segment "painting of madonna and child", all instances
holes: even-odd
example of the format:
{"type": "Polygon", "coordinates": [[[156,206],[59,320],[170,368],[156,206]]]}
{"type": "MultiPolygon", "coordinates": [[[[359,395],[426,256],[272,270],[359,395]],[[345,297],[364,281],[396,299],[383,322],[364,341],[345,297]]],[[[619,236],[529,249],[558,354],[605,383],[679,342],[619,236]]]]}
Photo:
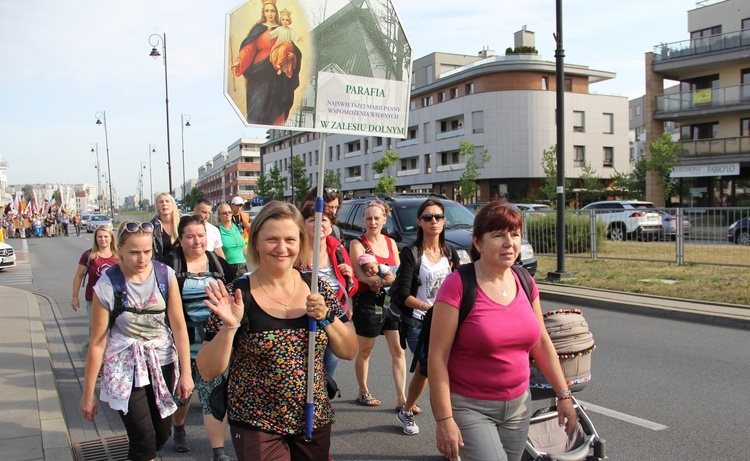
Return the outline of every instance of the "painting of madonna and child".
{"type": "Polygon", "coordinates": [[[297,130],[333,133],[370,134],[392,137],[405,137],[411,84],[411,48],[391,0],[250,0],[227,14],[226,27],[226,56],[224,93],[246,126],[273,127],[288,127],[297,130]]]}

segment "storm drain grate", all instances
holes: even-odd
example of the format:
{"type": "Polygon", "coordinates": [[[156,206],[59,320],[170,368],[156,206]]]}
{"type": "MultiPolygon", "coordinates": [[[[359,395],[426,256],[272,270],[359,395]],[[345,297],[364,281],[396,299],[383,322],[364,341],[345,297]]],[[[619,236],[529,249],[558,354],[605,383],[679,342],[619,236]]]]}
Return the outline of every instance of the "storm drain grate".
{"type": "Polygon", "coordinates": [[[77,461],[120,461],[127,460],[128,454],[128,439],[126,435],[77,443],[73,445],[74,459],[77,461]]]}

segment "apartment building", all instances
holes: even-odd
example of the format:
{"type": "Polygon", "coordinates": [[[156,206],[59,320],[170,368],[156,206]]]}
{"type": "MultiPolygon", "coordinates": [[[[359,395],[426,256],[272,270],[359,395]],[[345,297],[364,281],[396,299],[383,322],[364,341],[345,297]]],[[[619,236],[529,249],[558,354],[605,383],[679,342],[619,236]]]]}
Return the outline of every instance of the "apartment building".
{"type": "Polygon", "coordinates": [[[251,200],[255,195],[255,185],[260,172],[260,145],[267,140],[259,138],[240,138],[228,147],[227,151],[222,151],[200,167],[198,171],[199,175],[196,187],[202,191],[204,197],[216,205],[223,202],[228,202],[235,196],[240,196],[247,200],[251,200]]]}
{"type": "MultiPolygon", "coordinates": [[[[477,197],[462,197],[466,203],[488,200],[494,196],[517,200],[537,195],[544,177],[542,162],[543,152],[556,144],[556,97],[555,62],[545,60],[534,51],[534,33],[524,29],[515,34],[515,47],[502,56],[486,48],[474,56],[434,52],[413,62],[412,88],[407,139],[394,139],[371,136],[331,135],[326,137],[325,154],[326,168],[340,174],[343,190],[348,196],[372,192],[379,177],[372,169],[372,163],[378,160],[386,149],[393,149],[400,158],[390,173],[396,180],[397,192],[431,192],[444,194],[454,199],[460,194],[460,178],[466,167],[465,158],[459,155],[459,142],[471,142],[479,152],[487,150],[492,159],[480,168],[477,197]]],[[[629,165],[628,99],[623,97],[589,93],[591,84],[614,78],[615,74],[573,64],[565,64],[566,177],[579,177],[584,164],[590,164],[602,178],[608,178],[617,171],[626,171],[629,165]]],[[[268,141],[262,145],[264,172],[276,165],[285,176],[289,174],[292,156],[301,156],[313,185],[317,183],[320,134],[270,130],[268,141]]],[[[291,185],[284,194],[291,196],[291,185]]]]}
{"type": "MultiPolygon", "coordinates": [[[[750,2],[743,0],[709,1],[697,3],[696,8],[687,12],[689,39],[656,45],[653,52],[646,53],[646,95],[644,99],[645,123],[646,138],[650,142],[658,138],[664,130],[664,122],[670,122],[679,125],[679,141],[681,145],[681,161],[671,176],[677,179],[677,191],[669,200],[681,206],[750,206],[750,2]],[[676,89],[664,90],[664,79],[678,82],[676,89]]],[[[655,178],[649,178],[646,198],[661,205],[666,199],[655,183],[655,178]]]]}

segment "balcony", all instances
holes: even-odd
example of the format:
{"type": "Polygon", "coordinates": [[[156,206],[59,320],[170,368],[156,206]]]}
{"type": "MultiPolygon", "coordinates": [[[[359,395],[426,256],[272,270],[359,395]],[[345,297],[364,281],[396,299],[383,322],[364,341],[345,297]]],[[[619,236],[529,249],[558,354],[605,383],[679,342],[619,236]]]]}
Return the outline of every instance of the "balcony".
{"type": "Polygon", "coordinates": [[[413,139],[406,139],[401,141],[397,141],[396,143],[396,147],[398,148],[416,145],[419,143],[419,139],[415,138],[411,138],[413,139]]]}
{"type": "Polygon", "coordinates": [[[465,163],[456,163],[454,164],[449,164],[441,165],[437,166],[437,172],[446,172],[460,170],[465,169],[465,163]]]}
{"type": "Polygon", "coordinates": [[[464,130],[463,128],[459,128],[451,131],[442,132],[436,134],[436,140],[441,140],[464,135],[464,130]]]}
{"type": "Polygon", "coordinates": [[[349,183],[360,182],[362,181],[362,176],[356,176],[352,177],[349,177],[345,178],[345,183],[349,183]]]}
{"type": "Polygon", "coordinates": [[[408,169],[406,170],[401,170],[397,171],[397,177],[402,177],[407,176],[418,175],[419,173],[419,169],[408,169]]]}
{"type": "Polygon", "coordinates": [[[699,157],[733,157],[746,156],[750,155],[750,136],[745,137],[725,138],[719,138],[691,141],[681,141],[682,148],[681,153],[682,160],[699,157]]]}
{"type": "Polygon", "coordinates": [[[656,110],[653,117],[658,120],[670,120],[722,113],[743,112],[750,110],[750,84],[712,89],[705,89],[688,92],[660,96],[656,98],[656,110]]]}
{"type": "Polygon", "coordinates": [[[750,30],[742,30],[703,38],[680,41],[654,46],[655,64],[686,57],[695,57],[711,53],[734,50],[738,48],[746,47],[750,46],[750,30]]]}
{"type": "Polygon", "coordinates": [[[359,156],[363,153],[362,152],[361,150],[355,150],[357,151],[347,152],[344,154],[344,158],[350,158],[354,157],[359,156]]]}

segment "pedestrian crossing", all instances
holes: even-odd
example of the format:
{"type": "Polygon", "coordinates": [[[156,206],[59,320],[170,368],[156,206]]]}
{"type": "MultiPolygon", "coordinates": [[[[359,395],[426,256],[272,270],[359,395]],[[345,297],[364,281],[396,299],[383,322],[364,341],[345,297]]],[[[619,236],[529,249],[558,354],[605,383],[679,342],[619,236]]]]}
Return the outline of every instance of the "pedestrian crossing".
{"type": "Polygon", "coordinates": [[[31,285],[33,281],[31,265],[27,262],[22,262],[15,265],[17,266],[5,268],[0,274],[0,285],[3,286],[11,286],[9,287],[18,286],[31,285]]]}

